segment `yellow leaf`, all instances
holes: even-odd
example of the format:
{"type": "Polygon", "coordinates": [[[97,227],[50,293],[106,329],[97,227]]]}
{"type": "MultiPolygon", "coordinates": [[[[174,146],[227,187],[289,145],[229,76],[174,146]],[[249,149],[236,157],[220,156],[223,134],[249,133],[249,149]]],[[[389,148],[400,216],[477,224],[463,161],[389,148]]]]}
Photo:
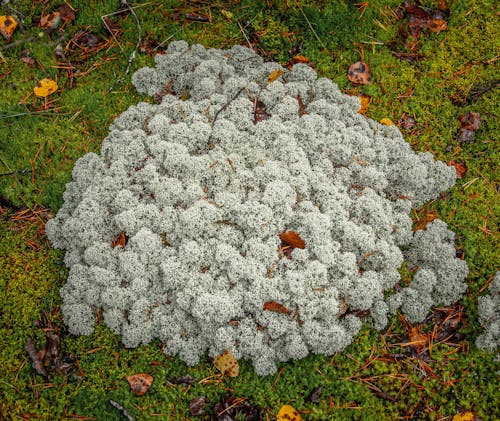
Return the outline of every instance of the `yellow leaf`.
{"type": "Polygon", "coordinates": [[[223,354],[219,355],[214,358],[214,364],[217,369],[223,373],[231,377],[236,377],[239,373],[239,366],[238,362],[229,349],[223,354]]]}
{"type": "Polygon", "coordinates": [[[277,421],[303,421],[300,415],[297,410],[295,410],[292,406],[288,405],[283,405],[277,415],[277,421]]]}
{"type": "Polygon", "coordinates": [[[0,33],[2,34],[5,39],[10,40],[11,37],[18,24],[16,20],[11,16],[0,16],[0,33]]]}
{"type": "Polygon", "coordinates": [[[38,82],[34,89],[34,92],[36,96],[45,98],[53,93],[58,89],[58,85],[57,84],[54,80],[48,79],[42,79],[42,80],[38,82]]]}
{"type": "Polygon", "coordinates": [[[363,114],[365,114],[368,109],[369,105],[371,102],[371,97],[367,95],[363,94],[360,94],[358,97],[360,104],[361,105],[359,110],[358,113],[363,114]]]}
{"type": "Polygon", "coordinates": [[[382,118],[380,121],[380,123],[385,125],[387,126],[391,126],[395,124],[388,118],[382,118]]]}
{"type": "Polygon", "coordinates": [[[268,83],[271,83],[278,79],[284,72],[284,71],[280,69],[277,69],[270,73],[270,74],[268,77],[268,83]]]}
{"type": "Polygon", "coordinates": [[[464,412],[457,414],[454,416],[452,421],[473,421],[476,419],[474,414],[470,412],[464,412]]]}

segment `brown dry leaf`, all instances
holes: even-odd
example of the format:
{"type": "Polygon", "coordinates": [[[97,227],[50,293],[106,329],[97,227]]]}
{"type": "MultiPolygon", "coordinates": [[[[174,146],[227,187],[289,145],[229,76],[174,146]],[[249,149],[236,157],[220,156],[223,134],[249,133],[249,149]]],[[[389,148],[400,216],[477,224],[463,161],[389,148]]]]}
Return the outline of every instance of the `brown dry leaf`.
{"type": "Polygon", "coordinates": [[[256,124],[272,116],[267,112],[267,108],[265,104],[261,101],[260,100],[256,100],[254,104],[254,118],[253,123],[256,124]]]}
{"type": "Polygon", "coordinates": [[[214,364],[217,369],[224,374],[230,377],[235,377],[239,375],[239,364],[238,362],[229,349],[223,354],[219,355],[214,358],[214,364]]]}
{"type": "Polygon", "coordinates": [[[0,16],[0,32],[7,41],[10,41],[12,35],[16,28],[18,24],[14,17],[10,16],[0,16]]]}
{"type": "Polygon", "coordinates": [[[429,223],[438,218],[439,218],[437,211],[431,209],[429,210],[424,211],[423,215],[419,215],[420,218],[413,228],[413,231],[421,230],[426,229],[426,227],[429,223]]]}
{"type": "Polygon", "coordinates": [[[358,112],[359,113],[365,115],[365,114],[367,111],[371,102],[371,96],[363,94],[357,95],[360,102],[360,108],[358,112]]]}
{"type": "Polygon", "coordinates": [[[448,165],[451,165],[455,167],[457,178],[460,179],[464,178],[467,172],[467,167],[465,164],[457,162],[452,160],[453,161],[448,162],[448,165]]]}
{"type": "Polygon", "coordinates": [[[422,333],[421,328],[412,326],[408,332],[409,340],[409,344],[419,353],[425,352],[428,348],[429,338],[429,333],[422,333]]]}
{"type": "Polygon", "coordinates": [[[359,84],[370,84],[371,75],[369,66],[366,62],[362,61],[358,61],[349,67],[348,74],[347,73],[348,78],[352,83],[359,84]]]}
{"type": "Polygon", "coordinates": [[[49,29],[53,29],[57,27],[61,21],[61,17],[60,13],[56,11],[56,12],[51,13],[48,15],[42,15],[40,19],[40,27],[49,29]]]}
{"type": "Polygon", "coordinates": [[[480,114],[475,112],[470,112],[472,113],[464,114],[459,116],[459,120],[461,127],[461,128],[472,131],[476,131],[480,128],[481,122],[481,116],[480,114]]]}
{"type": "Polygon", "coordinates": [[[38,82],[33,90],[36,96],[45,98],[46,97],[57,91],[58,87],[57,83],[53,80],[45,78],[46,79],[43,79],[38,82]]]}
{"type": "Polygon", "coordinates": [[[299,116],[304,116],[302,115],[308,114],[308,113],[300,95],[298,95],[297,98],[298,103],[299,107],[299,116]]]}
{"type": "Polygon", "coordinates": [[[141,373],[133,375],[127,377],[127,380],[130,386],[132,393],[137,396],[142,396],[147,393],[153,381],[153,377],[146,373],[141,373]]]}
{"type": "Polygon", "coordinates": [[[265,310],[279,313],[283,313],[289,315],[291,314],[291,311],[278,302],[272,301],[268,301],[264,303],[263,308],[265,310]]]}
{"type": "Polygon", "coordinates": [[[283,405],[277,415],[276,420],[279,421],[302,421],[302,419],[300,415],[297,410],[295,410],[292,406],[288,405],[283,405]]]}
{"type": "Polygon", "coordinates": [[[447,23],[444,19],[431,19],[427,24],[428,29],[432,32],[438,33],[447,29],[448,28],[447,23]]]}
{"type": "Polygon", "coordinates": [[[290,230],[282,232],[283,233],[279,234],[279,238],[285,243],[291,247],[293,248],[297,248],[304,249],[305,247],[305,243],[303,239],[299,236],[299,234],[294,231],[290,230]]]}
{"type": "Polygon", "coordinates": [[[387,118],[382,118],[380,121],[381,124],[388,126],[390,126],[394,125],[394,124],[391,119],[387,118]]]}
{"type": "Polygon", "coordinates": [[[128,239],[127,235],[122,231],[112,242],[112,247],[114,248],[118,246],[124,248],[127,243],[128,239]]]}
{"type": "Polygon", "coordinates": [[[270,74],[268,77],[268,83],[271,83],[278,79],[280,76],[284,74],[284,71],[280,69],[277,69],[270,73],[270,74]]]}
{"type": "Polygon", "coordinates": [[[190,401],[189,404],[189,410],[191,415],[194,416],[200,416],[203,414],[206,404],[206,397],[204,396],[198,396],[190,401]]]}
{"type": "Polygon", "coordinates": [[[296,55],[294,55],[289,61],[287,65],[287,68],[290,69],[296,64],[300,63],[305,64],[309,66],[315,70],[313,64],[312,66],[312,62],[306,57],[302,55],[298,54],[296,55]]]}
{"type": "Polygon", "coordinates": [[[67,3],[63,3],[57,7],[57,13],[59,13],[60,17],[64,23],[70,23],[75,20],[76,16],[75,10],[70,7],[67,3]]]}
{"type": "Polygon", "coordinates": [[[457,414],[453,417],[452,421],[475,421],[476,419],[476,415],[471,412],[462,412],[458,414],[457,414]]]}

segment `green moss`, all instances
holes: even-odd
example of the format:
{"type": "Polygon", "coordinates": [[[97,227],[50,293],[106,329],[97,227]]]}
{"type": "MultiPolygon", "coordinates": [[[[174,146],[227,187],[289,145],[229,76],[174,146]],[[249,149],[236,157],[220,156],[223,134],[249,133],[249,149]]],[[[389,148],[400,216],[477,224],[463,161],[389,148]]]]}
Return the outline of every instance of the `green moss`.
{"type": "MultiPolygon", "coordinates": [[[[280,1],[272,2],[243,0],[238,2],[190,3],[175,1],[138,3],[135,10],[141,23],[143,38],[155,42],[178,39],[225,49],[236,43],[246,45],[254,30],[257,51],[286,65],[291,47],[302,45],[301,53],[310,59],[320,75],[331,78],[349,93],[364,93],[373,97],[367,115],[377,120],[387,116],[397,123],[403,113],[413,116],[418,124],[403,134],[417,151],[430,151],[440,159],[465,163],[469,171],[452,190],[431,205],[457,234],[457,248],[463,252],[470,269],[468,294],[463,300],[465,319],[462,330],[465,353],[445,344],[435,344],[429,365],[434,375],[420,371],[418,359],[396,344],[405,339],[405,328],[396,317],[386,340],[366,327],[348,349],[332,358],[314,356],[280,365],[280,376],[257,378],[248,362],[241,362],[241,373],[237,378],[220,380],[210,360],[188,368],[176,358],[166,358],[159,343],[127,351],[101,322],[89,337],[72,337],[66,333],[58,307],[60,302],[58,291],[67,276],[59,254],[36,234],[36,228],[1,219],[0,229],[0,411],[8,420],[31,416],[46,419],[68,419],[79,416],[118,420],[123,416],[108,403],[110,398],[125,406],[136,419],[189,419],[188,401],[203,394],[210,409],[230,388],[234,396],[247,398],[272,418],[283,404],[293,404],[308,420],[341,419],[395,419],[410,413],[416,418],[444,418],[468,410],[485,419],[500,418],[500,412],[490,404],[498,397],[498,361],[472,346],[480,329],[477,320],[477,294],[498,268],[498,178],[499,158],[498,89],[479,95],[473,94],[497,78],[495,54],[500,34],[496,22],[495,1],[452,1],[447,30],[440,33],[421,32],[419,58],[412,63],[398,59],[391,51],[397,47],[407,52],[397,33],[404,20],[394,19],[400,1],[372,0],[363,13],[350,1],[280,1]],[[69,377],[54,376],[48,384],[34,374],[24,347],[30,337],[43,346],[43,332],[33,324],[47,312],[62,334],[62,353],[79,359],[69,377]],[[474,142],[457,148],[458,115],[473,111],[481,114],[483,122],[474,142]],[[372,84],[354,88],[347,79],[347,67],[362,58],[371,66],[372,84]],[[125,377],[142,371],[154,375],[153,386],[144,397],[135,397],[130,391],[125,377]],[[188,374],[208,382],[185,388],[169,384],[168,378],[188,374]],[[323,389],[318,406],[306,401],[307,394],[318,385],[323,389]],[[186,12],[209,17],[211,22],[193,22],[182,18],[186,12]],[[373,357],[405,353],[406,357],[393,359],[373,357]],[[233,18],[222,15],[221,10],[232,12],[233,18]],[[36,242],[36,251],[27,242],[36,242]]],[[[25,34],[18,28],[12,40],[19,41],[30,36],[36,39],[2,51],[0,59],[1,115],[30,114],[0,119],[0,173],[28,170],[24,173],[0,177],[0,195],[20,206],[46,205],[55,211],[61,206],[64,184],[70,180],[74,161],[88,151],[98,151],[112,120],[130,105],[146,99],[135,93],[129,78],[135,69],[154,63],[152,56],[139,52],[124,83],[111,87],[123,74],[137,36],[136,24],[131,15],[115,16],[123,31],[118,44],[111,39],[107,49],[89,54],[87,62],[70,61],[76,69],[71,79],[67,69],[60,69],[53,50],[58,41],[64,46],[75,32],[87,28],[103,38],[111,38],[102,25],[100,16],[117,11],[118,1],[71,1],[78,10],[76,21],[47,36],[35,23],[42,13],[50,13],[59,2],[16,1],[16,11],[24,18],[25,34]],[[31,94],[36,80],[49,76],[57,80],[60,90],[48,99],[51,105],[31,94]],[[31,67],[20,61],[20,53],[26,48],[40,65],[31,67]]],[[[428,0],[424,6],[434,8],[436,2],[428,0]]],[[[409,280],[412,274],[403,269],[402,274],[409,280]]]]}

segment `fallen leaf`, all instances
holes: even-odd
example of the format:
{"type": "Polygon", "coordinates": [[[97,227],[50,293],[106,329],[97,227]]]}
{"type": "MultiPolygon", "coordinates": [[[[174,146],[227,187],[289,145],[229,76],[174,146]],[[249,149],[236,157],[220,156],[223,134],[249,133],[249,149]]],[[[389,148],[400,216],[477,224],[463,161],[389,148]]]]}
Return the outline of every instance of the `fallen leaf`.
{"type": "Polygon", "coordinates": [[[360,102],[360,108],[357,112],[364,115],[367,111],[371,102],[371,96],[363,94],[357,95],[360,102]]]}
{"type": "Polygon", "coordinates": [[[114,248],[118,246],[124,248],[128,241],[128,238],[126,234],[122,231],[112,242],[112,247],[114,248]]]}
{"type": "Polygon", "coordinates": [[[20,60],[27,64],[30,67],[34,67],[35,63],[35,61],[30,55],[30,54],[29,50],[23,50],[21,53],[20,60]]]}
{"type": "Polygon", "coordinates": [[[309,401],[316,404],[319,404],[319,396],[320,396],[322,392],[322,388],[323,387],[319,386],[315,388],[311,391],[311,392],[306,399],[306,401],[309,401]]]}
{"type": "Polygon", "coordinates": [[[481,118],[480,114],[475,112],[470,112],[472,113],[464,114],[459,116],[459,120],[461,127],[461,128],[472,131],[476,131],[480,128],[481,122],[481,118]]]}
{"type": "Polygon", "coordinates": [[[31,338],[26,344],[25,348],[27,352],[31,359],[33,368],[37,374],[41,375],[42,377],[46,378],[48,377],[48,373],[44,365],[43,361],[45,354],[45,350],[37,350],[35,343],[31,338]]]}
{"type": "Polygon", "coordinates": [[[291,314],[291,311],[278,302],[272,301],[268,301],[264,303],[263,308],[265,310],[273,312],[282,313],[287,314],[287,315],[291,314]]]}
{"type": "Polygon", "coordinates": [[[268,83],[271,83],[278,79],[280,76],[284,74],[284,71],[280,69],[277,69],[270,73],[270,74],[268,77],[268,83]]]}
{"type": "Polygon", "coordinates": [[[453,417],[452,421],[475,421],[476,419],[475,415],[471,412],[462,412],[458,414],[457,414],[453,417]]]}
{"type": "Polygon", "coordinates": [[[311,61],[306,57],[302,55],[298,54],[292,57],[287,64],[287,68],[290,69],[296,64],[300,63],[308,65],[310,67],[315,70],[313,65],[311,61]]]}
{"type": "Polygon", "coordinates": [[[308,113],[300,95],[298,95],[297,98],[298,103],[299,107],[299,116],[304,116],[302,115],[308,114],[308,113]]]}
{"type": "Polygon", "coordinates": [[[416,126],[416,122],[415,118],[412,117],[405,113],[403,113],[398,122],[398,124],[402,129],[409,130],[416,126]]]}
{"type": "Polygon", "coordinates": [[[16,28],[18,24],[14,17],[10,16],[0,16],[0,32],[7,41],[10,41],[12,35],[16,28]]]}
{"type": "Polygon", "coordinates": [[[58,87],[57,83],[53,80],[45,78],[46,79],[43,79],[38,82],[33,90],[36,96],[45,98],[46,97],[52,94],[56,91],[57,91],[58,87]]]}
{"type": "Polygon", "coordinates": [[[427,22],[427,28],[432,32],[438,33],[447,29],[448,28],[447,23],[444,19],[432,19],[427,22]]]}
{"type": "Polygon", "coordinates": [[[394,125],[394,124],[391,119],[387,118],[382,118],[380,121],[381,124],[388,126],[390,126],[394,125]]]}
{"type": "Polygon", "coordinates": [[[194,383],[197,381],[194,377],[187,375],[184,376],[182,376],[174,377],[168,380],[171,382],[171,383],[183,386],[186,386],[194,383]]]}
{"type": "Polygon", "coordinates": [[[239,364],[238,362],[229,349],[223,354],[219,355],[214,358],[214,364],[216,368],[224,374],[229,376],[234,377],[238,376],[239,372],[239,364]]]}
{"type": "Polygon", "coordinates": [[[144,373],[140,373],[142,374],[138,374],[132,375],[127,377],[127,380],[130,386],[132,393],[137,396],[142,396],[146,394],[150,387],[153,381],[153,377],[151,375],[144,373]]]}
{"type": "Polygon", "coordinates": [[[40,19],[40,27],[50,29],[55,29],[59,24],[61,20],[61,18],[60,13],[56,11],[47,15],[42,15],[40,19]]]}
{"type": "Polygon", "coordinates": [[[277,415],[276,421],[302,421],[302,419],[300,415],[297,410],[295,410],[292,406],[288,405],[283,405],[279,411],[277,415]]]}
{"type": "Polygon", "coordinates": [[[464,178],[467,172],[467,167],[465,164],[454,161],[450,161],[449,163],[448,161],[448,165],[454,166],[456,171],[457,178],[460,179],[464,178]]]}
{"type": "Polygon", "coordinates": [[[425,229],[428,224],[434,220],[439,218],[439,215],[436,210],[430,209],[425,211],[424,212],[421,216],[419,213],[419,219],[415,225],[412,231],[416,231],[425,229]]]}
{"type": "Polygon", "coordinates": [[[260,100],[256,100],[254,104],[254,118],[253,123],[256,124],[270,117],[271,115],[267,112],[267,108],[265,104],[261,101],[260,100]]]}
{"type": "Polygon", "coordinates": [[[419,354],[424,352],[428,349],[429,337],[429,333],[422,333],[421,328],[417,327],[411,326],[408,332],[409,339],[409,343],[419,354]]]}
{"type": "Polygon", "coordinates": [[[415,5],[409,5],[405,7],[405,9],[411,34],[415,37],[419,37],[420,34],[423,27],[426,25],[430,18],[430,14],[425,10],[415,5]]]}
{"type": "Polygon", "coordinates": [[[75,10],[70,7],[67,3],[63,3],[57,7],[57,12],[59,13],[60,17],[64,23],[70,23],[75,20],[76,16],[75,10]]]}
{"type": "Polygon", "coordinates": [[[198,396],[190,401],[189,404],[189,410],[192,416],[199,416],[203,414],[205,406],[206,406],[206,397],[204,396],[198,396]]]}
{"type": "Polygon", "coordinates": [[[297,248],[304,249],[305,247],[305,243],[303,239],[299,236],[299,234],[294,231],[290,230],[283,232],[279,234],[279,238],[285,243],[291,247],[293,248],[297,248]]]}
{"type": "Polygon", "coordinates": [[[370,84],[371,74],[369,65],[363,61],[358,61],[349,67],[347,76],[350,81],[355,84],[370,84]]]}

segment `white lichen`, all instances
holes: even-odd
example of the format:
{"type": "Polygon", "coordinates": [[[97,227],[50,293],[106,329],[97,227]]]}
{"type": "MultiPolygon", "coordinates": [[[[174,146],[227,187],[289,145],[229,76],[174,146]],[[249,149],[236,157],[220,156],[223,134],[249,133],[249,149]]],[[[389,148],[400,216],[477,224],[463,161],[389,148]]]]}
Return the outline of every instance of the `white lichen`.
{"type": "Polygon", "coordinates": [[[132,78],[139,92],[155,96],[159,105],[141,103],[128,109],[114,121],[98,155],[90,153],[76,161],[72,182],[67,185],[62,208],[45,228],[52,245],[66,250],[65,262],[70,268],[68,280],[62,290],[64,318],[72,334],[91,334],[94,321],[94,309],[102,309],[105,323],[123,338],[125,346],[134,347],[159,337],[167,354],[177,355],[188,364],[195,364],[207,351],[213,357],[229,348],[237,358],[251,358],[259,375],[274,373],[278,361],[302,358],[310,352],[330,355],[347,347],[361,328],[361,315],[371,315],[375,328],[383,329],[391,312],[401,307],[411,320],[421,321],[432,305],[450,303],[461,296],[467,271],[465,263],[454,257],[453,236],[442,221],[436,221],[425,230],[412,234],[409,212],[455,184],[455,171],[427,153],[414,153],[397,128],[384,126],[358,114],[359,102],[355,97],[343,95],[332,81],[318,77],[310,67],[300,64],[287,71],[276,63],[266,63],[250,49],[238,45],[229,50],[216,50],[174,41],[156,60],[156,67],[140,69],[132,78]],[[400,267],[405,257],[417,270],[413,285],[386,299],[383,295],[398,284],[400,267]],[[294,249],[289,259],[278,252],[280,232],[293,229],[306,243],[305,249],[294,249]],[[288,309],[290,313],[265,310],[264,303],[273,301],[288,309]],[[284,74],[269,84],[268,75],[279,68],[284,74]],[[265,119],[255,119],[256,107],[266,107],[265,119]],[[124,246],[113,243],[123,232],[128,240],[124,246]]]}

